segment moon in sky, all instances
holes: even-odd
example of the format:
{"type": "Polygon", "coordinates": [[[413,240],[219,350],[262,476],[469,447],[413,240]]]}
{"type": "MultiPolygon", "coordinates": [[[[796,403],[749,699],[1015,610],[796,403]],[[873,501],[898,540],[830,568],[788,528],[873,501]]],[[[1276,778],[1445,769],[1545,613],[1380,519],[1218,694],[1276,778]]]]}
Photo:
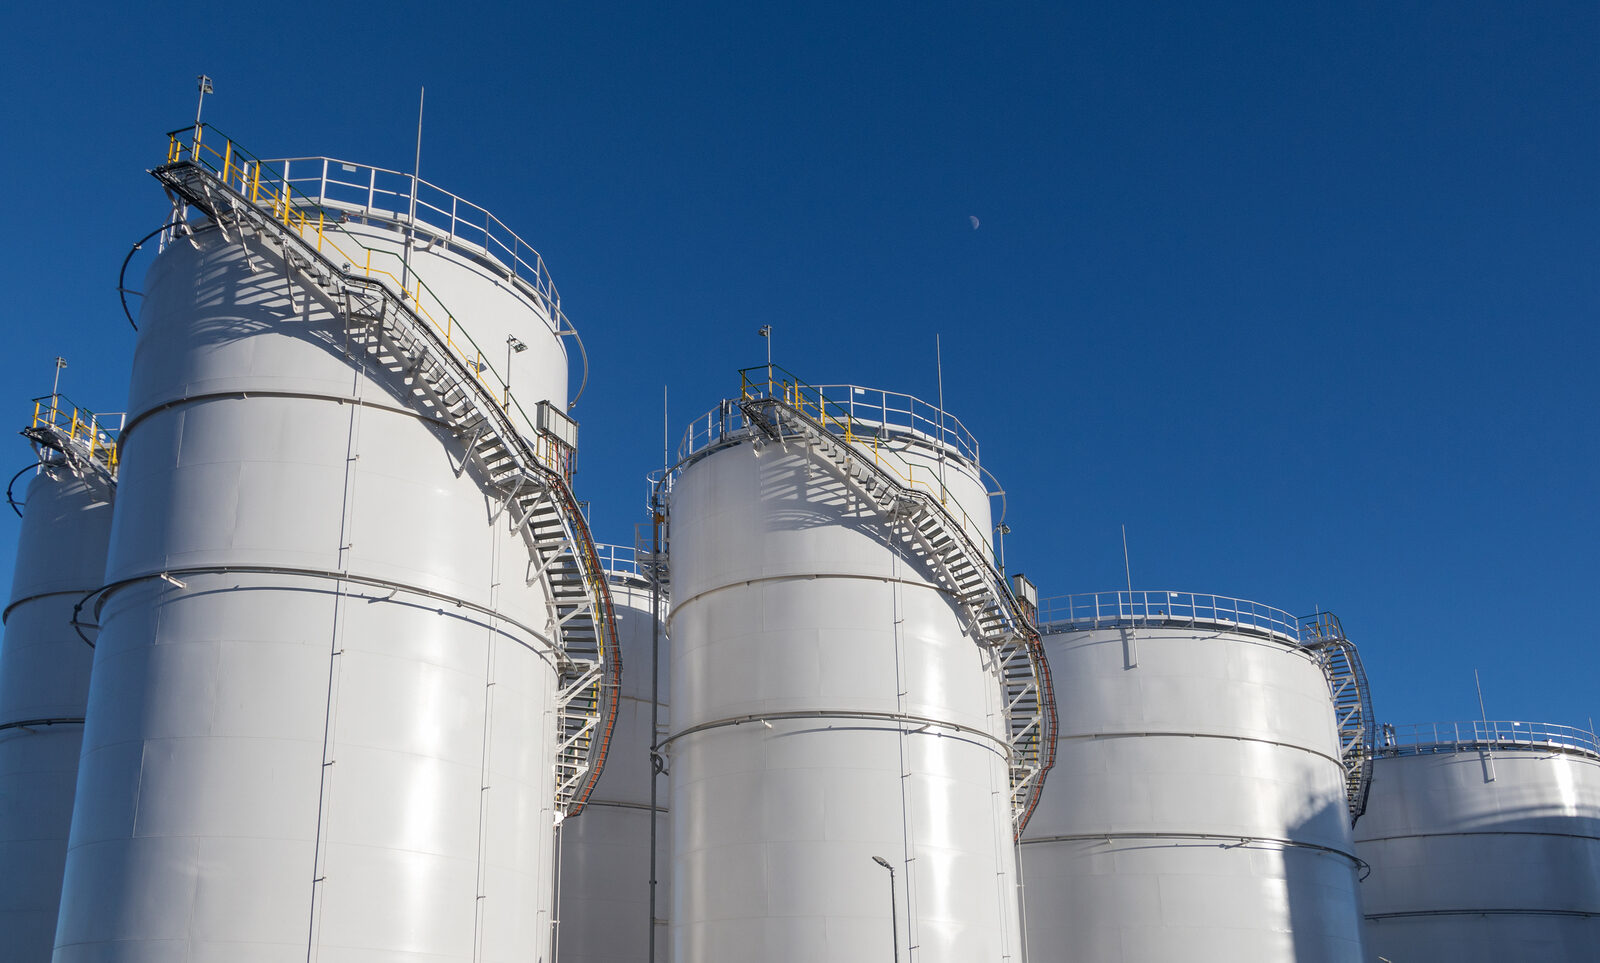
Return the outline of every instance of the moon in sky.
{"type": "Polygon", "coordinates": [[[974,230],[978,230],[980,222],[978,217],[969,215],[969,219],[974,230]]]}

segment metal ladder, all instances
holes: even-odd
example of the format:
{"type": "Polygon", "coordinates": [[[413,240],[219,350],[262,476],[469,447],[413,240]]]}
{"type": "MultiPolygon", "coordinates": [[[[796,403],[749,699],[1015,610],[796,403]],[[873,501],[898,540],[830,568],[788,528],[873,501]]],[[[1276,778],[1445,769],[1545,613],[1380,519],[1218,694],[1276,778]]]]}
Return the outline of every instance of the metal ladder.
{"type": "Polygon", "coordinates": [[[836,435],[808,413],[783,398],[746,396],[738,403],[749,423],[776,443],[795,437],[836,469],[846,485],[896,525],[900,536],[932,563],[938,576],[966,610],[975,639],[993,652],[1001,685],[1009,753],[1010,800],[1014,835],[1018,839],[1038,802],[1046,774],[1054,762],[1056,717],[1053,688],[1038,631],[992,565],[936,497],[906,487],[853,445],[852,441],[836,435]]]}
{"type": "Polygon", "coordinates": [[[1302,620],[1301,629],[1303,644],[1317,655],[1329,684],[1340,742],[1341,760],[1344,765],[1348,808],[1352,827],[1365,811],[1370,788],[1373,761],[1376,751],[1376,730],[1368,681],[1355,644],[1345,636],[1339,619],[1331,613],[1321,612],[1302,620]]]}
{"type": "MultiPolygon", "coordinates": [[[[175,199],[201,211],[226,233],[230,227],[276,249],[289,269],[330,301],[344,317],[352,351],[360,351],[404,385],[414,406],[465,441],[468,456],[483,474],[483,486],[505,503],[533,555],[527,584],[545,578],[551,594],[550,631],[557,644],[559,668],[557,717],[556,810],[564,818],[581,812],[604,765],[616,716],[621,667],[610,592],[587,524],[572,493],[568,477],[571,451],[546,435],[541,440],[551,453],[544,459],[481,380],[473,364],[452,349],[448,337],[415,310],[412,297],[319,251],[292,217],[295,202],[284,193],[271,197],[271,207],[252,202],[211,167],[195,146],[175,150],[169,162],[151,171],[175,199]]],[[[246,155],[230,142],[228,160],[246,155]]],[[[321,231],[321,219],[308,222],[321,231]]]]}

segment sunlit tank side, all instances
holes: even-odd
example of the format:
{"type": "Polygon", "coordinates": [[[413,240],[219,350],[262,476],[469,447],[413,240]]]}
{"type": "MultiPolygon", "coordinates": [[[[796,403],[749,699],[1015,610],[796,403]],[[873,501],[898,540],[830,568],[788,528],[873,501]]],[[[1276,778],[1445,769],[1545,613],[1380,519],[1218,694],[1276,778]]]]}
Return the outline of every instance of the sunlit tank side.
{"type": "Polygon", "coordinates": [[[1593,731],[1558,725],[1493,720],[1383,727],[1369,810],[1356,829],[1356,853],[1372,867],[1362,884],[1367,944],[1373,953],[1401,963],[1436,961],[1475,963],[1524,960],[1546,963],[1591,963],[1600,951],[1600,751],[1593,731]]]}
{"type": "MultiPolygon", "coordinates": [[[[96,658],[55,960],[254,959],[517,961],[549,957],[553,903],[555,661],[548,592],[513,521],[458,437],[415,401],[417,389],[353,343],[340,306],[328,299],[250,230],[201,223],[168,239],[147,274],[130,393],[129,418],[96,658]]],[[[566,350],[549,302],[528,292],[489,251],[424,228],[405,265],[407,214],[370,197],[348,205],[324,197],[329,214],[413,291],[421,278],[450,305],[453,337],[495,346],[519,397],[566,403],[566,350]]],[[[328,161],[359,180],[379,171],[328,161]]]]}
{"type": "Polygon", "coordinates": [[[651,956],[647,933],[654,934],[656,961],[667,961],[666,910],[670,903],[667,805],[664,780],[655,797],[657,856],[656,912],[651,909],[650,815],[652,803],[651,780],[657,778],[650,752],[654,742],[652,699],[659,694],[661,734],[667,723],[667,638],[665,632],[668,599],[661,597],[660,624],[654,614],[649,559],[642,564],[632,548],[603,544],[599,547],[612,589],[624,669],[617,723],[606,768],[581,816],[562,824],[560,847],[558,959],[564,963],[643,963],[651,956]],[[653,694],[651,681],[652,647],[659,637],[660,687],[653,694]]]}
{"type": "MultiPolygon", "coordinates": [[[[1022,959],[1003,707],[990,654],[969,633],[961,603],[942,587],[925,558],[870,504],[847,489],[842,471],[795,438],[778,443],[728,403],[691,426],[670,491],[672,733],[669,737],[674,899],[670,923],[673,959],[714,963],[916,958],[931,963],[1022,959]]],[[[941,477],[949,506],[987,551],[990,538],[989,502],[972,441],[958,422],[907,396],[846,386],[816,389],[855,405],[856,425],[921,486],[941,477]],[[890,408],[936,415],[910,424],[892,418],[890,408]]]]}
{"type": "Polygon", "coordinates": [[[39,468],[26,487],[12,588],[4,614],[5,636],[0,648],[0,869],[0,959],[22,961],[47,960],[53,945],[74,798],[93,651],[72,626],[75,604],[101,585],[111,524],[114,482],[93,463],[73,462],[60,451],[41,447],[39,468]]]}
{"type": "Polygon", "coordinates": [[[1317,655],[1301,643],[1300,623],[1280,610],[1242,600],[1174,592],[1116,592],[1044,599],[1039,620],[1057,691],[1060,714],[1056,773],[1022,839],[1025,924],[1032,959],[1089,963],[1140,963],[1152,960],[1222,960],[1362,963],[1356,860],[1352,854],[1345,774],[1328,678],[1317,655]]]}

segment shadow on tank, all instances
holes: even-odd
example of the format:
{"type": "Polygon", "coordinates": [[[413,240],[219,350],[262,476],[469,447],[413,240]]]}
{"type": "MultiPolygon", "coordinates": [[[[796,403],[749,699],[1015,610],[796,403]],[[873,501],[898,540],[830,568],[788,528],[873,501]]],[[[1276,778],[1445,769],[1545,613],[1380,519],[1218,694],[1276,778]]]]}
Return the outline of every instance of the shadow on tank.
{"type": "Polygon", "coordinates": [[[1358,881],[1367,870],[1354,858],[1349,826],[1349,812],[1342,798],[1335,802],[1308,796],[1302,811],[1306,814],[1291,829],[1290,838],[1301,841],[1301,845],[1281,847],[1279,867],[1292,940],[1293,960],[1297,963],[1365,963],[1362,939],[1362,918],[1358,881]]]}

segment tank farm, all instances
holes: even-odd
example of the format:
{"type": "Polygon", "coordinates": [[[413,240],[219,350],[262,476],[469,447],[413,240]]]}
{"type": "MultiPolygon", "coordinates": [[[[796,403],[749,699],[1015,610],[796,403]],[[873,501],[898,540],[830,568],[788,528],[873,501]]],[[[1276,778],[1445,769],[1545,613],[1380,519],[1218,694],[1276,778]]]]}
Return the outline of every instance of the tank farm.
{"type": "Polygon", "coordinates": [[[597,544],[577,493],[575,402],[588,386],[588,358],[540,254],[486,209],[408,173],[325,157],[262,160],[207,124],[176,130],[146,159],[172,210],[142,259],[129,395],[116,414],[74,404],[59,389],[16,405],[33,456],[6,489],[22,523],[0,660],[0,960],[74,962],[734,963],[1048,961],[1052,963],[1594,961],[1600,941],[1600,751],[1593,731],[1558,724],[1486,721],[1395,726],[1379,722],[1358,650],[1338,616],[1179,589],[1049,594],[1004,566],[1000,488],[958,415],[888,386],[813,383],[772,363],[731,372],[652,483],[632,544],[597,544]]]}

